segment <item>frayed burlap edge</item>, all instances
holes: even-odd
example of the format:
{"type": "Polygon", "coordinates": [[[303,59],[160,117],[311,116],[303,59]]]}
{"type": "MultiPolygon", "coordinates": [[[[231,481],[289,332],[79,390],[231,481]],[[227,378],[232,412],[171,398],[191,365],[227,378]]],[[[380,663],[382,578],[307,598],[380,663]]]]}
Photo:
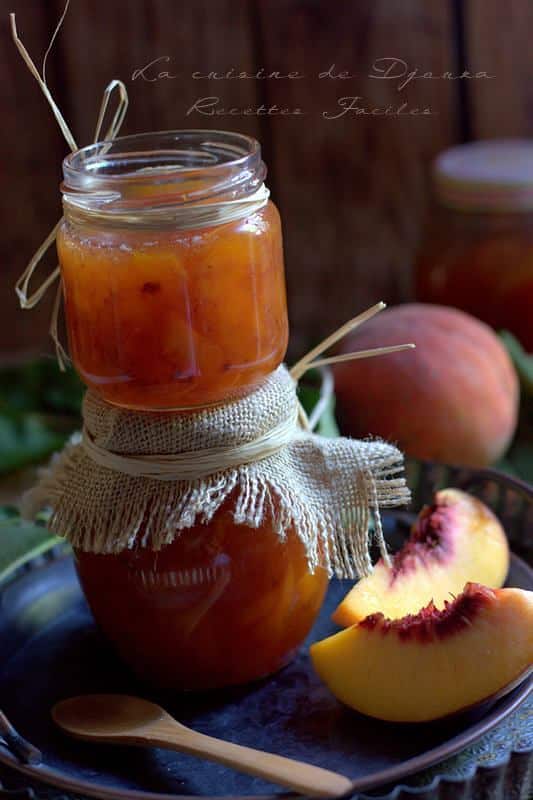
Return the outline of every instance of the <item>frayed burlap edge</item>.
{"type": "Polygon", "coordinates": [[[268,519],[282,540],[292,528],[304,544],[311,571],[321,564],[338,577],[353,578],[370,573],[369,540],[370,517],[374,517],[374,534],[382,554],[387,557],[378,508],[405,505],[410,499],[403,475],[403,456],[396,447],[380,441],[359,441],[341,438],[329,439],[302,432],[288,445],[274,455],[251,464],[217,473],[195,481],[166,482],[124,475],[98,465],[90,460],[77,438],[73,439],[42,474],[39,483],[23,499],[23,513],[30,517],[44,507],[52,508],[49,528],[67,539],[75,548],[98,553],[114,553],[137,546],[160,550],[196,523],[207,524],[231,495],[234,522],[255,529],[268,519]],[[81,473],[93,492],[79,504],[72,489],[81,473]],[[129,502],[110,504],[102,501],[102,490],[106,486],[115,497],[118,490],[129,502]]]}

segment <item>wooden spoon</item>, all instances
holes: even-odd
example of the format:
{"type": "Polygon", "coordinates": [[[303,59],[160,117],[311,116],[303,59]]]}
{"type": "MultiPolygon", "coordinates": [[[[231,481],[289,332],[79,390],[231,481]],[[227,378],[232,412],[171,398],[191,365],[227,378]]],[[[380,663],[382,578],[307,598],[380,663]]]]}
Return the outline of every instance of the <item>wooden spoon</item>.
{"type": "Polygon", "coordinates": [[[91,741],[159,747],[199,756],[281,785],[305,794],[321,797],[337,797],[351,791],[351,781],[346,777],[337,773],[277,755],[228,742],[199,733],[179,723],[158,705],[139,698],[123,695],[98,694],[74,697],[56,704],[52,710],[52,716],[57,725],[74,737],[91,741]]]}

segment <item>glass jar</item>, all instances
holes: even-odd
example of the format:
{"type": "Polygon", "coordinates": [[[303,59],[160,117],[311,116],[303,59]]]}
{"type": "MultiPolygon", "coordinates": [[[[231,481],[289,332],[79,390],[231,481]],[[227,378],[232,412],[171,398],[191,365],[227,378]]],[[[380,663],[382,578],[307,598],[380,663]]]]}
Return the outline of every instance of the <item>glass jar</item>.
{"type": "Polygon", "coordinates": [[[159,552],[140,546],[117,555],[76,552],[78,574],[95,619],[122,657],[141,679],[165,689],[198,690],[243,683],[266,676],[287,664],[307,635],[320,609],[328,583],[326,570],[322,568],[309,572],[304,545],[292,530],[283,541],[267,522],[254,531],[233,521],[230,499],[217,513],[209,525],[194,525],[159,552]]]}
{"type": "Polygon", "coordinates": [[[280,217],[262,182],[266,173],[258,141],[238,133],[192,130],[128,136],[84,148],[65,158],[63,192],[64,220],[57,238],[70,350],[75,367],[86,384],[110,403],[130,408],[151,410],[200,406],[221,402],[249,391],[281,363],[286,351],[288,332],[280,217]]]}
{"type": "Polygon", "coordinates": [[[415,267],[415,285],[417,300],[453,306],[471,313],[497,329],[507,329],[517,336],[528,351],[533,352],[533,327],[529,318],[533,304],[533,142],[519,140],[480,141],[459,146],[442,153],[435,161],[433,174],[436,202],[419,251],[415,267]]]}

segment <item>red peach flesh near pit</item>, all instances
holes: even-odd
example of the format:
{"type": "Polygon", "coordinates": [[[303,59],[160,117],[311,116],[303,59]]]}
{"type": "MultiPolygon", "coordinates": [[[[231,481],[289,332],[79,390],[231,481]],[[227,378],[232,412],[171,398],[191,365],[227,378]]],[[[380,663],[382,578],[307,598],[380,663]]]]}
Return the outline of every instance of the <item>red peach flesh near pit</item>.
{"type": "Polygon", "coordinates": [[[373,614],[355,625],[312,645],[310,652],[316,672],[338,699],[355,710],[375,718],[399,722],[418,722],[434,720],[463,711],[507,692],[531,672],[533,661],[533,592],[511,588],[494,590],[471,582],[460,595],[439,610],[431,603],[416,614],[392,621],[381,614],[373,614]]]}
{"type": "Polygon", "coordinates": [[[354,624],[371,614],[381,612],[388,618],[394,619],[417,613],[431,601],[440,610],[451,597],[461,593],[466,582],[477,582],[492,588],[500,588],[506,579],[509,563],[509,547],[501,524],[493,513],[482,501],[460,490],[448,488],[437,492],[433,504],[421,511],[412,528],[410,537],[393,559],[391,568],[381,560],[377,563],[372,574],[356,583],[333,614],[334,621],[345,627],[354,624]]]}

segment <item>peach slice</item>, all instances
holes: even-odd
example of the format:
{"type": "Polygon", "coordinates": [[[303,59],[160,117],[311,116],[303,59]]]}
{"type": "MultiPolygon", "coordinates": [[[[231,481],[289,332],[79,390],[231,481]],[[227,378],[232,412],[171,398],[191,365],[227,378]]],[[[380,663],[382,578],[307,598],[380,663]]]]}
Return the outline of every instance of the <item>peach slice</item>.
{"type": "Polygon", "coordinates": [[[371,615],[359,623],[311,646],[311,656],[316,672],[340,701],[366,715],[389,721],[419,722],[437,719],[468,708],[504,691],[517,682],[531,669],[533,661],[533,592],[510,588],[495,590],[476,584],[467,584],[462,594],[440,611],[431,603],[417,615],[389,621],[381,614],[371,615]]]}
{"type": "Polygon", "coordinates": [[[447,488],[436,493],[434,505],[422,509],[405,545],[394,557],[392,567],[388,567],[382,560],[377,563],[372,574],[360,580],[350,591],[334,612],[332,619],[343,627],[347,627],[376,612],[381,612],[388,618],[395,619],[417,612],[431,601],[440,609],[452,595],[460,594],[466,582],[478,582],[493,588],[500,588],[505,580],[509,565],[509,548],[503,528],[491,510],[480,500],[457,489],[447,488]]]}

